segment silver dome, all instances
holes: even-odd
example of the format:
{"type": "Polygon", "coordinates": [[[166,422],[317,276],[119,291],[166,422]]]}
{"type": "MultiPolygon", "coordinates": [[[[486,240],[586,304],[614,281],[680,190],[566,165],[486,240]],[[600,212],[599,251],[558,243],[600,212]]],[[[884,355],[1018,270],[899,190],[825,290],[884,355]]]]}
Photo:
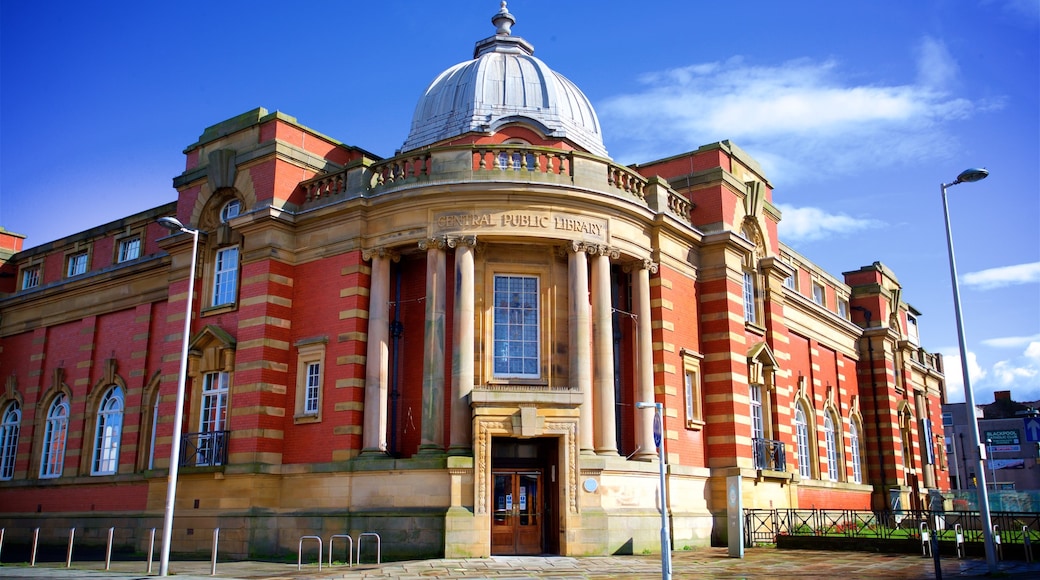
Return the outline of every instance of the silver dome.
{"type": "Polygon", "coordinates": [[[416,106],[409,135],[401,150],[408,151],[472,132],[491,133],[508,123],[519,122],[532,126],[548,137],[565,139],[594,155],[607,157],[597,116],[588,98],[570,81],[533,56],[533,46],[522,38],[510,35],[510,28],[515,19],[507,10],[503,1],[501,10],[491,19],[496,26],[496,34],[477,43],[474,52],[474,59],[454,66],[441,73],[429,86],[416,106]]]}

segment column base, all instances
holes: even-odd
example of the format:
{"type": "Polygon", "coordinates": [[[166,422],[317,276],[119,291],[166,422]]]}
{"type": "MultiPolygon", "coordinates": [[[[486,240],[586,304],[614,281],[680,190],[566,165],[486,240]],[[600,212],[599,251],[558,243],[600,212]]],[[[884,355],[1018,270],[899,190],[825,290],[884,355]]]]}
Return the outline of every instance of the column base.
{"type": "Polygon", "coordinates": [[[471,446],[451,445],[446,453],[450,456],[473,456],[473,451],[471,446]]]}
{"type": "Polygon", "coordinates": [[[430,444],[421,444],[417,451],[417,455],[423,456],[444,455],[445,451],[443,448],[436,445],[430,444]]]}

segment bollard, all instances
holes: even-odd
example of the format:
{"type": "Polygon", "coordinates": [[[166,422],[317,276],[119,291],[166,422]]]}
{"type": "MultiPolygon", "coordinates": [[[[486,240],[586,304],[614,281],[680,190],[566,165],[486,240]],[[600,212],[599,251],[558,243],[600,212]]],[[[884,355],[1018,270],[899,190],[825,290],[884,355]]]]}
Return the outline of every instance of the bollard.
{"type": "Polygon", "coordinates": [[[111,557],[113,541],[114,531],[114,527],[110,527],[108,531],[108,536],[106,552],[105,567],[106,571],[110,570],[111,557]]]}
{"type": "Polygon", "coordinates": [[[75,532],[75,527],[70,528],[68,544],[66,564],[66,568],[71,568],[72,557],[73,547],[75,532]]]}
{"type": "Polygon", "coordinates": [[[329,558],[328,562],[330,567],[332,566],[333,552],[333,543],[335,538],[346,538],[348,541],[348,549],[347,558],[348,568],[353,567],[353,538],[348,534],[335,534],[329,537],[329,558]]]}
{"type": "Polygon", "coordinates": [[[966,547],[965,547],[963,530],[960,524],[955,524],[955,537],[957,553],[958,559],[964,559],[966,556],[966,547]]]}
{"type": "MultiPolygon", "coordinates": [[[[1023,544],[1026,562],[1032,562],[1033,560],[1030,537],[1030,534],[1028,526],[1023,526],[1022,530],[1023,538],[1023,544]]],[[[0,530],[0,543],[2,543],[2,530],[0,530]]]]}
{"type": "Polygon", "coordinates": [[[150,531],[150,537],[148,553],[147,566],[147,571],[146,573],[150,575],[152,573],[152,569],[154,552],[154,548],[156,529],[154,526],[150,531]]]}
{"type": "Polygon", "coordinates": [[[930,536],[928,528],[926,522],[921,522],[919,527],[921,539],[922,556],[928,558],[930,549],[930,536]]]}
{"type": "Polygon", "coordinates": [[[220,528],[218,527],[214,529],[213,534],[212,554],[211,559],[211,575],[216,575],[217,558],[218,546],[218,540],[220,528]]]}
{"type": "Polygon", "coordinates": [[[37,550],[38,546],[38,540],[40,528],[38,527],[34,529],[33,540],[31,554],[30,566],[35,568],[37,550]]]}
{"type": "Polygon", "coordinates": [[[5,532],[5,528],[0,528],[0,555],[2,555],[2,553],[3,541],[5,532]]]}
{"type": "Polygon", "coordinates": [[[993,525],[992,532],[994,544],[995,545],[996,557],[998,561],[1002,560],[1002,550],[1001,539],[999,533],[999,525],[993,525]]]}

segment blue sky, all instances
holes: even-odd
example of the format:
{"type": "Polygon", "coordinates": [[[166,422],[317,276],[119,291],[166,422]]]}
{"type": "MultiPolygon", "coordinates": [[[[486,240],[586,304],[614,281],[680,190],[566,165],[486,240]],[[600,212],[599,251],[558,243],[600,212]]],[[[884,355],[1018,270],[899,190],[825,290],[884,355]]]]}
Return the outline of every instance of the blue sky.
{"type": "MultiPolygon", "coordinates": [[[[919,310],[923,346],[945,355],[951,403],[963,400],[939,185],[969,167],[986,167],[991,177],[948,190],[976,402],[991,402],[994,390],[1011,390],[1015,400],[1040,400],[1040,0],[812,1],[646,2],[512,0],[508,7],[518,20],[512,31],[535,45],[535,55],[581,87],[598,111],[610,156],[622,163],[644,162],[729,138],[760,161],[774,187],[774,201],[783,211],[781,234],[788,244],[835,275],[879,261],[894,270],[904,287],[903,298],[919,310]]],[[[2,2],[0,12],[0,227],[26,235],[28,248],[176,199],[171,180],[184,169],[182,151],[210,125],[259,106],[293,115],[305,126],[385,157],[403,144],[417,98],[437,73],[472,56],[473,42],[490,35],[498,1],[256,2],[2,2]]]]}

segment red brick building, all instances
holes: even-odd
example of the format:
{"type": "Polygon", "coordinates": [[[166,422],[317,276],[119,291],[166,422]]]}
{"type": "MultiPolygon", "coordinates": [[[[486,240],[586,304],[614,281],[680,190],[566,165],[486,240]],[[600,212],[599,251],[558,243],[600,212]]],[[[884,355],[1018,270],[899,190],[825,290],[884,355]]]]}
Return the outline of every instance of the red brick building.
{"type": "Polygon", "coordinates": [[[661,402],[673,545],[705,545],[725,536],[727,476],[741,476],[744,507],[878,508],[917,505],[930,490],[949,488],[936,440],[944,391],[941,359],[918,345],[915,310],[906,302],[896,276],[879,262],[834,277],[778,240],[771,184],[754,159],[728,141],[626,168],[609,159],[592,105],[576,86],[534,57],[531,45],[510,32],[514,19],[504,8],[493,19],[496,34],[475,44],[474,58],[448,69],[425,91],[400,154],[388,160],[328,137],[281,113],[257,109],[211,126],[191,145],[171,203],[40,246],[24,248],[22,236],[0,230],[0,377],[0,522],[11,538],[37,526],[59,542],[69,526],[115,528],[124,542],[144,549],[148,529],[161,526],[172,445],[181,445],[181,464],[172,542],[174,552],[208,551],[210,529],[221,527],[221,548],[236,556],[293,552],[300,536],[377,531],[390,558],[524,553],[595,554],[658,549],[660,518],[652,410],[637,409],[635,402],[661,402]],[[185,311],[191,311],[183,438],[172,441],[185,311]],[[194,295],[189,296],[193,236],[169,231],[156,221],[169,215],[200,234],[194,295]]]}

